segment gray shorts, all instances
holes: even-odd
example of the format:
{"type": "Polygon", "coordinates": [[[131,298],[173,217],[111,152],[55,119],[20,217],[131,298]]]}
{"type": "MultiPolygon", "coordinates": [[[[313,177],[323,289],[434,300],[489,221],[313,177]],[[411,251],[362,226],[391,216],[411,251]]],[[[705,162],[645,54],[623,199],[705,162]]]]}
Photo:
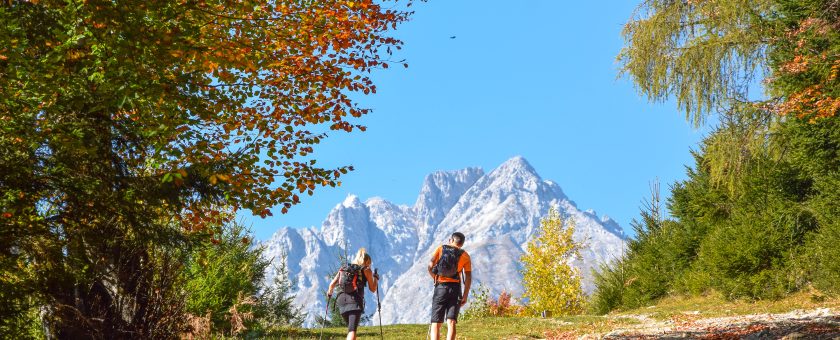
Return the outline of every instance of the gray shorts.
{"type": "Polygon", "coordinates": [[[456,282],[451,283],[438,283],[435,287],[432,302],[431,323],[442,323],[446,319],[457,320],[459,312],[461,295],[461,288],[460,283],[456,282]]]}

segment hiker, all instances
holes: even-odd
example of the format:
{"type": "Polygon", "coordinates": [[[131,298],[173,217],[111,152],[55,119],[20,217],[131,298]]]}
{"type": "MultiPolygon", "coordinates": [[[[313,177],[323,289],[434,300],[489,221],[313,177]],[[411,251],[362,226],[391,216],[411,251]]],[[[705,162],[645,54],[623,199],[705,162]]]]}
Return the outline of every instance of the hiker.
{"type": "Polygon", "coordinates": [[[428,266],[428,270],[435,282],[432,304],[430,335],[431,340],[438,340],[441,325],[445,317],[448,327],[447,340],[454,340],[456,335],[456,325],[460,307],[467,302],[471,284],[471,263],[469,255],[462,248],[466,237],[460,232],[456,232],[451,235],[448,245],[441,245],[436,249],[428,266]],[[463,275],[464,287],[461,291],[461,275],[463,275]]]}
{"type": "Polygon", "coordinates": [[[365,248],[360,248],[357,252],[352,262],[342,266],[330,284],[328,290],[328,303],[335,287],[339,286],[338,294],[336,297],[336,303],[344,320],[348,325],[348,329],[347,340],[355,340],[357,328],[364,310],[364,287],[366,284],[371,292],[377,292],[379,276],[371,271],[371,258],[367,253],[365,248]]]}

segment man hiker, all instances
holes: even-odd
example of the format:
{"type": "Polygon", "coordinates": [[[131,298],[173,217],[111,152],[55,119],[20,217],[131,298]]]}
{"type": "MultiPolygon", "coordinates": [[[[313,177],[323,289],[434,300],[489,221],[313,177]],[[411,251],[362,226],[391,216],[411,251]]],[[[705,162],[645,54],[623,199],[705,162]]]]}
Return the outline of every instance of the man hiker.
{"type": "Polygon", "coordinates": [[[347,340],[356,340],[356,333],[364,308],[364,289],[366,284],[371,292],[376,292],[378,287],[379,276],[372,273],[371,269],[372,259],[367,253],[365,248],[360,248],[351,263],[342,266],[330,284],[328,290],[328,303],[336,286],[340,287],[336,300],[340,312],[344,320],[348,325],[348,329],[347,340]]]}
{"type": "Polygon", "coordinates": [[[448,244],[440,246],[436,249],[428,266],[429,273],[434,280],[435,286],[432,301],[430,336],[431,340],[438,340],[441,325],[445,318],[448,326],[447,340],[454,340],[456,335],[456,325],[460,307],[467,302],[471,284],[471,264],[469,255],[462,248],[466,237],[460,232],[456,232],[451,235],[448,244]],[[461,288],[461,278],[462,274],[464,283],[463,294],[461,288]]]}

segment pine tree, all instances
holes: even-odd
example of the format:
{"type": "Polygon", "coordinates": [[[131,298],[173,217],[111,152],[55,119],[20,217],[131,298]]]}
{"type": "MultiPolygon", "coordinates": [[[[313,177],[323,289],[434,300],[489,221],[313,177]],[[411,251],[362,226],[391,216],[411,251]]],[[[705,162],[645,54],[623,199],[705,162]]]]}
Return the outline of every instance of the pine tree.
{"type": "MultiPolygon", "coordinates": [[[[226,226],[221,226],[215,235],[219,242],[206,242],[196,247],[187,262],[184,273],[186,280],[184,287],[188,295],[186,301],[186,311],[194,315],[209,315],[212,333],[231,334],[230,310],[244,299],[252,299],[258,297],[269,262],[262,257],[263,248],[256,245],[249,230],[238,223],[226,226]]],[[[245,313],[254,312],[260,314],[258,305],[237,306],[237,311],[245,313]]],[[[253,321],[243,325],[248,329],[255,327],[257,322],[253,321]]]]}
{"type": "Polygon", "coordinates": [[[260,297],[260,301],[265,314],[263,320],[267,326],[272,327],[284,326],[288,325],[297,326],[301,326],[306,316],[301,307],[297,307],[293,304],[294,298],[292,292],[294,281],[290,279],[286,259],[286,253],[279,260],[279,264],[272,266],[274,274],[272,281],[264,287],[263,291],[260,297]]]}
{"type": "Polygon", "coordinates": [[[540,229],[532,240],[528,243],[526,252],[520,259],[523,264],[523,284],[525,291],[525,295],[529,300],[529,308],[535,312],[547,311],[555,315],[575,314],[582,311],[584,301],[584,297],[581,285],[581,276],[579,270],[571,266],[571,261],[578,256],[581,245],[573,240],[574,224],[572,220],[563,218],[556,208],[552,208],[546,217],[541,220],[540,229]]]}

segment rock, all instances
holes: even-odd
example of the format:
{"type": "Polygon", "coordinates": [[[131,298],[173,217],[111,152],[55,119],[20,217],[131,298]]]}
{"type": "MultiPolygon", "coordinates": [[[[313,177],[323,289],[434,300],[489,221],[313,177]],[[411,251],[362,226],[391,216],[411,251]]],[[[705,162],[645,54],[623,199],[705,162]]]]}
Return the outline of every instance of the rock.
{"type": "Polygon", "coordinates": [[[787,340],[802,339],[806,339],[806,335],[802,333],[798,332],[795,332],[788,334],[781,338],[781,340],[787,340]]]}

